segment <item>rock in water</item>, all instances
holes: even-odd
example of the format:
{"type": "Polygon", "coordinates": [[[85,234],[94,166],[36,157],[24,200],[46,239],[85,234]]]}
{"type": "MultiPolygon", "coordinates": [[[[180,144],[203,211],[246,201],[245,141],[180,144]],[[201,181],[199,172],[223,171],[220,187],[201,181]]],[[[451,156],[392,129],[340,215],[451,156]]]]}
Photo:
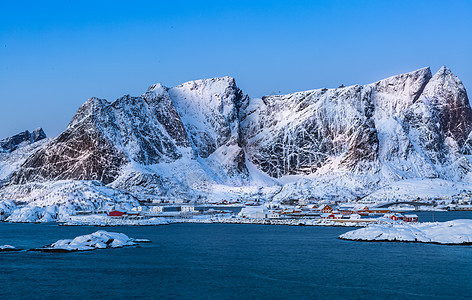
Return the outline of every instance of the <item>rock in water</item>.
{"type": "Polygon", "coordinates": [[[19,249],[13,246],[9,245],[0,245],[0,252],[8,252],[21,251],[21,249],[19,249]]]}
{"type": "Polygon", "coordinates": [[[33,249],[31,251],[52,252],[63,252],[86,251],[98,249],[119,248],[129,246],[135,246],[139,242],[149,242],[149,240],[145,240],[129,238],[126,234],[111,232],[101,230],[88,235],[79,236],[71,240],[67,239],[58,241],[50,245],[41,248],[33,249]]]}

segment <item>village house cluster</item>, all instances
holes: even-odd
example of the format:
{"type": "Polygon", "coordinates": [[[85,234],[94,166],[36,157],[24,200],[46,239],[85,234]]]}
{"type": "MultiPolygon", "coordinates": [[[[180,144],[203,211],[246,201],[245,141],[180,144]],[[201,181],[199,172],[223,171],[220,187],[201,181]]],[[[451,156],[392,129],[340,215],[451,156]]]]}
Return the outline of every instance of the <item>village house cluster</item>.
{"type": "Polygon", "coordinates": [[[403,215],[399,213],[393,213],[388,209],[375,207],[370,209],[367,205],[358,204],[348,205],[350,204],[334,205],[324,204],[292,205],[283,205],[276,203],[268,203],[270,204],[256,206],[250,205],[242,208],[238,215],[238,217],[256,219],[299,219],[304,218],[332,220],[342,222],[346,221],[351,222],[357,222],[376,221],[371,217],[381,217],[395,221],[414,222],[418,222],[418,216],[414,214],[403,215]],[[362,218],[369,217],[370,219],[362,218]]]}
{"type": "Polygon", "coordinates": [[[419,198],[407,201],[387,201],[383,203],[369,202],[358,199],[353,200],[317,199],[313,198],[296,200],[288,199],[281,202],[272,202],[259,199],[235,199],[227,200],[223,199],[212,203],[181,201],[174,201],[170,199],[159,198],[140,201],[141,205],[128,210],[118,207],[108,207],[91,211],[78,211],[77,215],[101,214],[112,218],[133,219],[146,219],[158,217],[172,219],[202,219],[216,217],[239,219],[261,219],[284,220],[309,219],[327,220],[337,222],[349,222],[354,223],[375,222],[381,220],[411,222],[418,222],[418,216],[414,214],[403,214],[404,211],[428,209],[459,210],[472,210],[472,193],[464,191],[456,195],[438,198],[419,198]]]}

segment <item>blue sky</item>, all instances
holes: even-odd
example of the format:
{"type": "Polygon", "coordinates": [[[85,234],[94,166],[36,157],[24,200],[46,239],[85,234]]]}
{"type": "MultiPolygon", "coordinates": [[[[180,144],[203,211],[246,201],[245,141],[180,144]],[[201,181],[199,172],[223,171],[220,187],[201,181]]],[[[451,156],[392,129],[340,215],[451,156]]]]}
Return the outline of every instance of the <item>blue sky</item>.
{"type": "Polygon", "coordinates": [[[2,1],[0,7],[0,138],[41,126],[49,136],[54,136],[64,130],[78,107],[92,96],[113,100],[125,94],[140,95],[153,83],[161,82],[169,87],[191,80],[228,75],[235,77],[239,86],[253,98],[274,92],[286,93],[317,88],[369,83],[393,75],[428,66],[435,72],[443,65],[448,66],[463,82],[468,89],[472,89],[472,1],[292,1],[242,1],[10,1],[2,1]]]}

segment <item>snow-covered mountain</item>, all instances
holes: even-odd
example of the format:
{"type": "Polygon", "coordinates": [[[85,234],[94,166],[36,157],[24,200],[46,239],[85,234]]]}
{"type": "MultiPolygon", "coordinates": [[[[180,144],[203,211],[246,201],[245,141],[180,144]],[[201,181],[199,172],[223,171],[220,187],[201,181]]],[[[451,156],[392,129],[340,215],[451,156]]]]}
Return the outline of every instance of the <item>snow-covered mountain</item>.
{"type": "MultiPolygon", "coordinates": [[[[144,200],[160,197],[183,200],[259,197],[264,199],[281,200],[286,198],[327,197],[363,197],[399,181],[424,179],[460,182],[461,189],[468,184],[472,167],[467,158],[472,152],[472,113],[466,91],[462,83],[449,69],[443,67],[433,76],[429,68],[388,78],[368,85],[323,89],[251,99],[238,88],[233,78],[228,77],[191,81],[170,89],[158,83],[153,85],[140,97],[125,96],[111,103],[103,99],[91,98],[81,106],[65,131],[55,138],[38,146],[25,161],[20,164],[8,178],[8,182],[0,191],[0,199],[15,199],[28,202],[37,200],[34,196],[37,189],[58,188],[57,182],[66,182],[91,187],[89,181],[115,191],[104,194],[125,193],[135,199],[144,200]]],[[[19,151],[10,146],[8,151],[19,151]]],[[[72,196],[67,201],[76,202],[72,196]]]]}
{"type": "Polygon", "coordinates": [[[20,147],[33,143],[46,138],[46,134],[44,132],[42,128],[37,128],[31,133],[27,130],[10,137],[0,140],[0,153],[9,153],[15,150],[20,147]]]}
{"type": "Polygon", "coordinates": [[[22,163],[48,141],[42,128],[37,128],[31,133],[27,130],[13,136],[0,140],[0,187],[9,180],[10,175],[16,170],[17,170],[22,163]]]}

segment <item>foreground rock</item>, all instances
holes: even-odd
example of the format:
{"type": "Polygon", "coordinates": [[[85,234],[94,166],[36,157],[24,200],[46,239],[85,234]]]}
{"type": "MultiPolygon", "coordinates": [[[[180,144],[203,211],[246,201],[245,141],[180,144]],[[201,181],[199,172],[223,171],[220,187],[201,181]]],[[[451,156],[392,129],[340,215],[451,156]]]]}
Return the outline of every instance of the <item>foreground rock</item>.
{"type": "Polygon", "coordinates": [[[15,246],[7,245],[1,245],[0,248],[0,252],[7,252],[20,251],[22,250],[14,247],[15,246]]]}
{"type": "Polygon", "coordinates": [[[134,239],[129,237],[125,234],[121,233],[109,232],[101,230],[88,235],[79,236],[71,240],[69,239],[60,240],[50,245],[40,248],[32,249],[29,251],[54,252],[65,252],[86,251],[98,249],[119,248],[130,246],[136,246],[140,242],[150,242],[149,240],[139,239],[134,239]]]}
{"type": "Polygon", "coordinates": [[[453,245],[472,245],[472,220],[452,220],[454,221],[442,222],[415,223],[413,224],[373,224],[368,227],[348,232],[338,237],[341,239],[359,241],[374,241],[381,242],[385,241],[396,242],[410,242],[429,243],[453,245]]]}

